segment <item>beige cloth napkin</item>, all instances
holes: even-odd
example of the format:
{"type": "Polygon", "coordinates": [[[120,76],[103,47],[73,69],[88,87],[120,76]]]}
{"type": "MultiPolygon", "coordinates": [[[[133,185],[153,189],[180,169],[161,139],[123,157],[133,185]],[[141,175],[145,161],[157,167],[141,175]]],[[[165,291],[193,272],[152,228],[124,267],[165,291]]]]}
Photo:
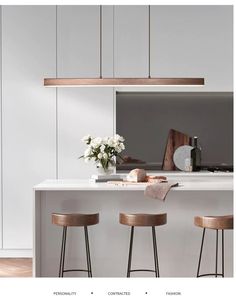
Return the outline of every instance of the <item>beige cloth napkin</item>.
{"type": "Polygon", "coordinates": [[[171,188],[171,187],[175,187],[179,185],[178,184],[177,182],[161,182],[163,183],[158,183],[152,184],[147,186],[144,192],[144,195],[153,198],[158,199],[164,201],[167,195],[171,188]]]}

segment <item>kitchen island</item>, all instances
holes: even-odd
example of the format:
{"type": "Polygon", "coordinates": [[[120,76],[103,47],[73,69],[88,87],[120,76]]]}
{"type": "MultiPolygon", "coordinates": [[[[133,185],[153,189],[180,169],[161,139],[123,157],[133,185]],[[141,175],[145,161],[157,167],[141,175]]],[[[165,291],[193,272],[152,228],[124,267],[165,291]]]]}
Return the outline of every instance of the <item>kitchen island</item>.
{"type": "MultiPolygon", "coordinates": [[[[167,224],[156,229],[160,269],[160,277],[195,277],[196,275],[201,239],[202,229],[194,226],[193,221],[195,215],[225,215],[233,213],[233,173],[164,173],[170,181],[177,181],[180,186],[172,188],[164,202],[144,196],[144,191],[147,184],[117,185],[105,183],[93,183],[87,180],[47,180],[34,187],[34,245],[33,268],[34,277],[57,277],[58,272],[61,242],[62,228],[51,224],[51,213],[56,212],[71,213],[75,212],[88,213],[100,212],[100,224],[89,227],[89,232],[93,277],[126,277],[126,272],[130,231],[129,227],[119,224],[119,212],[136,213],[167,213],[167,224]]],[[[135,228],[132,268],[153,268],[153,258],[151,232],[150,228],[135,228]]],[[[66,252],[66,268],[86,268],[86,261],[83,228],[69,228],[66,252]]],[[[210,272],[214,271],[215,253],[215,232],[208,230],[206,236],[201,271],[210,272]]],[[[233,276],[233,232],[228,230],[225,234],[225,276],[229,277],[233,276]]],[[[152,273],[139,273],[133,273],[132,277],[152,276],[152,273]]],[[[86,273],[68,273],[67,276],[85,277],[86,273]]]]}

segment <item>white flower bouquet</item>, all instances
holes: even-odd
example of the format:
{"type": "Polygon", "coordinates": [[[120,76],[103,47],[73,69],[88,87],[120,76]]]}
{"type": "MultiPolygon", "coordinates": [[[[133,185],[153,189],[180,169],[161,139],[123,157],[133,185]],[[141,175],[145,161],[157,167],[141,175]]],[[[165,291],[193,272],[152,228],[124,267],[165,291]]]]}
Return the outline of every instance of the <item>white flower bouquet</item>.
{"type": "Polygon", "coordinates": [[[84,158],[84,159],[86,163],[92,161],[96,163],[97,167],[98,168],[102,168],[106,174],[110,168],[115,166],[115,159],[118,155],[120,158],[120,154],[125,148],[124,141],[126,140],[121,136],[117,134],[113,137],[96,137],[94,138],[89,135],[83,137],[82,140],[84,142],[88,145],[87,149],[85,150],[84,155],[83,155],[78,158],[84,158]]]}

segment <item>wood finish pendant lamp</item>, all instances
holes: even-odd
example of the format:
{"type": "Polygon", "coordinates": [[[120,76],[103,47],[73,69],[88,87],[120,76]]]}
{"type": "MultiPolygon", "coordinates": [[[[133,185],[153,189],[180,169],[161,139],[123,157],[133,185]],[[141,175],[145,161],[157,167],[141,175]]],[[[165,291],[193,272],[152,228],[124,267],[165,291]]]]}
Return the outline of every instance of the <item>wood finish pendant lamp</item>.
{"type": "Polygon", "coordinates": [[[152,78],[150,74],[150,4],[149,6],[149,19],[148,17],[149,25],[149,44],[148,63],[148,67],[149,73],[148,78],[103,78],[102,75],[102,6],[100,6],[100,78],[44,78],[44,86],[49,87],[94,87],[98,86],[100,87],[133,86],[180,86],[204,86],[204,78],[152,78]]]}

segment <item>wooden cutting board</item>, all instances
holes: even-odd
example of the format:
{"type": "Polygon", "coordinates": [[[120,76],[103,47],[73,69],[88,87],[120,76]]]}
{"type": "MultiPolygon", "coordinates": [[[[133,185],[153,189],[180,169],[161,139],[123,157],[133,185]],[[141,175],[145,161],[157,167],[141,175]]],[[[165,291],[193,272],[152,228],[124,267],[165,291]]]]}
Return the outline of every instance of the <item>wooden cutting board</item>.
{"type": "Polygon", "coordinates": [[[173,159],[173,155],[175,151],[179,146],[186,145],[191,145],[191,137],[181,132],[177,131],[173,129],[170,129],[168,136],[167,142],[165,150],[164,158],[163,159],[162,170],[169,171],[177,170],[177,169],[174,164],[173,159]]]}
{"type": "Polygon", "coordinates": [[[122,181],[109,181],[105,183],[110,184],[122,186],[133,185],[140,185],[138,186],[143,185],[152,184],[148,182],[138,182],[122,181]]]}
{"type": "MultiPolygon", "coordinates": [[[[147,185],[156,184],[157,182],[156,183],[152,182],[139,182],[123,181],[109,181],[105,183],[109,184],[118,185],[124,186],[129,185],[147,185]]],[[[166,183],[169,181],[165,180],[161,180],[161,181],[157,183],[166,183]]]]}

